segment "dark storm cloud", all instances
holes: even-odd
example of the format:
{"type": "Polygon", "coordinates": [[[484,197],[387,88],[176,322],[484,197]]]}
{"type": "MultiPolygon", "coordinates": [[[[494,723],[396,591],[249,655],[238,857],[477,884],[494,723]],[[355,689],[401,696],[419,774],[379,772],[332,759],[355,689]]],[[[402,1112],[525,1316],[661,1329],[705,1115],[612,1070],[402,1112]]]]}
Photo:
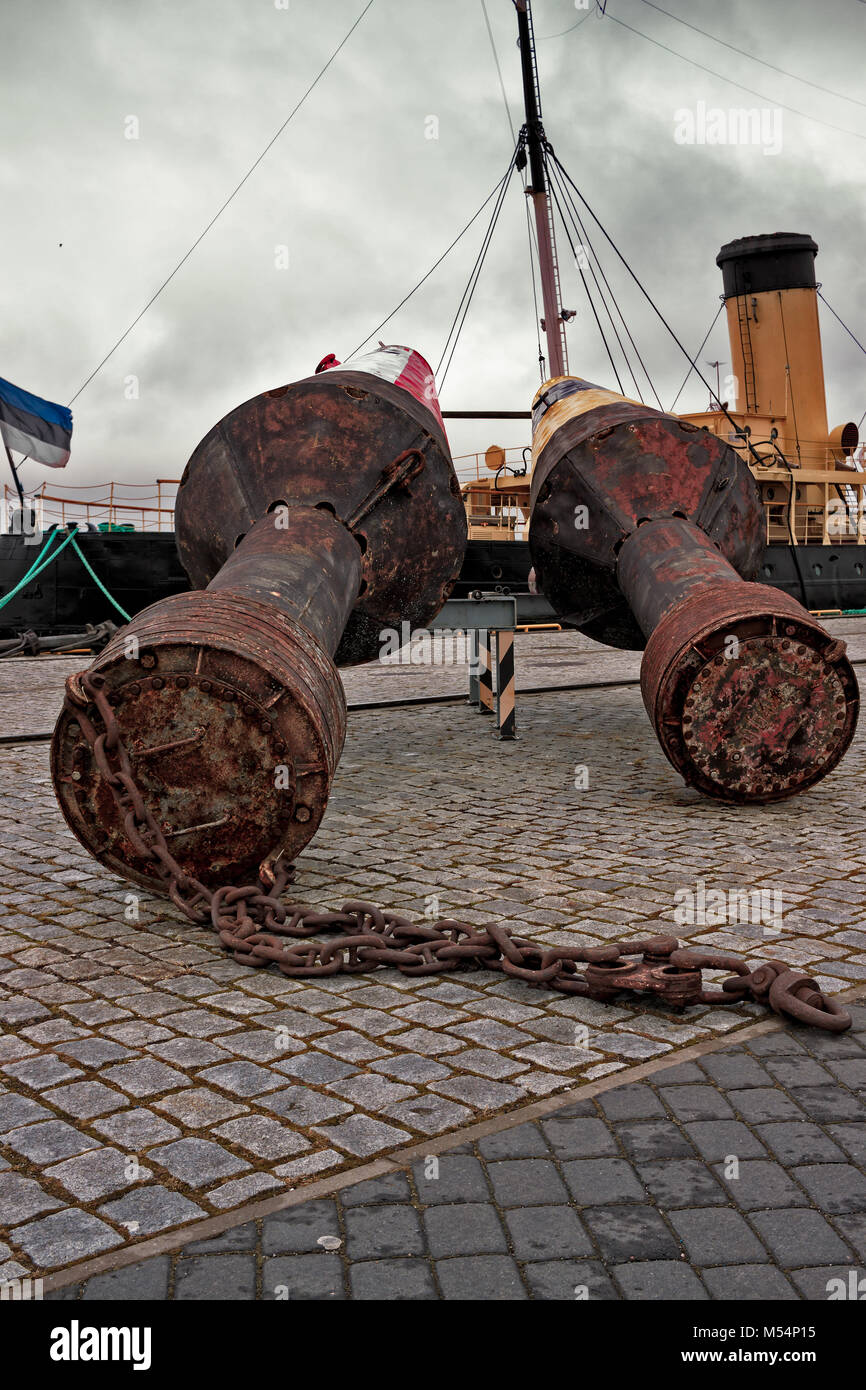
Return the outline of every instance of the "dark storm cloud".
{"type": "MultiPolygon", "coordinates": [[[[74,456],[62,482],[178,476],[193,446],[217,418],[252,393],[309,372],[326,351],[347,355],[425,272],[503,174],[510,152],[510,134],[479,0],[377,0],[318,88],[187,263],[75,404],[74,456]],[[288,247],[288,270],[274,263],[282,246],[288,247]]],[[[6,1],[0,16],[5,75],[0,186],[5,293],[0,335],[0,374],[61,402],[69,399],[168,274],[266,144],[363,7],[362,0],[291,0],[286,10],[267,0],[192,0],[118,5],[107,0],[6,1]],[[140,139],[125,139],[129,116],[138,118],[140,139]]],[[[677,144],[676,111],[787,104],[835,126],[866,133],[865,107],[820,92],[714,44],[636,0],[609,0],[610,15],[767,97],[765,102],[674,57],[610,20],[594,17],[556,38],[584,14],[568,0],[535,0],[546,130],[559,156],[690,350],[696,349],[718,305],[717,249],[734,236],[779,230],[809,231],[821,246],[817,272],[828,298],[860,337],[866,325],[866,292],[862,275],[864,142],[783,111],[780,152],[747,146],[677,144]]],[[[442,397],[447,407],[525,407],[538,382],[523,195],[515,179],[442,397]]],[[[854,97],[866,29],[866,6],[849,0],[713,4],[667,0],[663,8],[787,70],[854,97]]],[[[436,363],[484,230],[486,215],[383,333],[386,340],[409,342],[436,363]]],[[[590,232],[665,405],[670,405],[686,367],[597,230],[590,232]]],[[[822,310],[831,424],[866,409],[863,355],[822,310]]],[[[579,312],[568,333],[571,370],[615,385],[566,242],[560,234],[565,303],[579,312]]],[[[512,0],[486,0],[515,124],[521,123],[521,92],[512,0]]],[[[455,428],[454,450],[525,442],[519,428],[484,425],[455,428]]],[[[701,357],[730,357],[722,320],[701,357]]],[[[681,408],[702,408],[707,394],[698,382],[683,395],[681,408]]],[[[28,464],[25,482],[45,475],[28,464]]]]}

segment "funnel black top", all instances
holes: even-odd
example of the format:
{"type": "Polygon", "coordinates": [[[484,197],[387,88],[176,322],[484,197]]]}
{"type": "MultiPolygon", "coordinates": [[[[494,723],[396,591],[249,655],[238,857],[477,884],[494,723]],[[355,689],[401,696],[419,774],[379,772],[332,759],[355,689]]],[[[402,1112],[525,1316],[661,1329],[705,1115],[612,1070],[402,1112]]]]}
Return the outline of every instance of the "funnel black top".
{"type": "Polygon", "coordinates": [[[737,239],[723,246],[716,257],[716,263],[722,268],[725,299],[744,294],[798,288],[814,289],[816,285],[814,262],[818,249],[817,243],[808,235],[792,233],[776,233],[737,239]]]}

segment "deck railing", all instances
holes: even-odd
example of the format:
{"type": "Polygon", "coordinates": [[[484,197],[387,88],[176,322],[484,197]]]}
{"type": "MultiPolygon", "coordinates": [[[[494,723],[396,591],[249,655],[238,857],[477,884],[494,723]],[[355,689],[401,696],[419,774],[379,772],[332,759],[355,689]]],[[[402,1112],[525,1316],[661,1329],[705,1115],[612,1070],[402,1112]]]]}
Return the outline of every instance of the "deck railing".
{"type": "MultiPolygon", "coordinates": [[[[483,479],[490,480],[495,476],[495,472],[487,468],[485,461],[485,451],[471,453],[455,456],[453,460],[458,479],[462,484],[483,479]]],[[[504,449],[505,461],[508,468],[521,470],[528,465],[524,459],[524,446],[515,446],[504,449]]],[[[504,477],[511,477],[510,473],[504,477]]]]}
{"type": "MultiPolygon", "coordinates": [[[[48,529],[53,524],[64,526],[72,522],[93,526],[109,526],[132,525],[136,530],[155,531],[172,531],[174,524],[174,505],[179,479],[158,479],[154,482],[144,484],[118,483],[114,482],[68,487],[46,481],[38,490],[28,495],[38,506],[42,530],[48,529]]],[[[9,512],[18,508],[17,491],[7,482],[4,486],[2,517],[4,529],[8,529],[9,512]]]]}

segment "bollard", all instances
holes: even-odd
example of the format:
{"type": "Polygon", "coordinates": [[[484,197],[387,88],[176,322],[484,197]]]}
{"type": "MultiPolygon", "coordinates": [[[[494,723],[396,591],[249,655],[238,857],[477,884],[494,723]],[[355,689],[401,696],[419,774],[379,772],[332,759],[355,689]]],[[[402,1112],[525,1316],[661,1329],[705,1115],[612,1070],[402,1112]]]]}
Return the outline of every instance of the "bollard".
{"type": "Polygon", "coordinates": [[[837,764],[853,738],[858,712],[858,687],[843,643],[834,639],[791,596],[752,581],[763,550],[762,514],[755,484],[747,465],[728,445],[706,430],[570,376],[547,382],[533,403],[533,471],[530,546],[538,584],[563,621],[606,645],[645,650],[641,671],[642,698],[664,753],[686,782],[707,795],[732,802],[768,802],[793,795],[817,782],[837,764]]]}
{"type": "MultiPolygon", "coordinates": [[[[135,783],[183,871],[209,888],[247,880],[280,859],[287,864],[309,843],[321,821],[345,737],[346,703],[336,665],[374,660],[385,628],[426,627],[443,605],[462,565],[467,524],[429,366],[417,352],[388,346],[337,367],[256,397],[230,413],[203,438],[186,467],[176,501],[177,548],[194,589],[147,608],[118,632],[88,671],[99,676],[130,758],[135,783]]],[[[166,891],[157,870],[134,846],[72,708],[67,702],[52,736],[52,777],[63,815],[80,841],[105,867],[154,891],[166,891]]],[[[81,703],[80,678],[70,677],[69,694],[81,703]]],[[[83,716],[93,722],[94,706],[81,705],[83,716]]]]}

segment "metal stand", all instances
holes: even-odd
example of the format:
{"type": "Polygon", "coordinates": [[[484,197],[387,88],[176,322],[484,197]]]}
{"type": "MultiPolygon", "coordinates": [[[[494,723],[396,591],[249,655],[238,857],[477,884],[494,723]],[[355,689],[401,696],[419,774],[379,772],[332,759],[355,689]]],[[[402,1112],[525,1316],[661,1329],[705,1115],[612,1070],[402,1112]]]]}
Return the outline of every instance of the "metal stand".
{"type": "Polygon", "coordinates": [[[495,732],[500,741],[516,740],[516,704],[514,634],[518,626],[543,622],[553,616],[553,611],[543,597],[529,594],[512,595],[479,593],[471,598],[448,600],[430,630],[440,633],[464,632],[468,637],[469,677],[468,703],[483,715],[495,715],[495,732]]]}
{"type": "Polygon", "coordinates": [[[491,715],[494,711],[493,666],[490,642],[490,632],[486,629],[482,629],[476,632],[476,641],[478,662],[477,666],[479,691],[479,712],[484,715],[491,715]]]}
{"type": "Polygon", "coordinates": [[[493,633],[496,668],[496,700],[495,707],[498,736],[501,740],[513,740],[516,736],[516,714],[514,640],[514,630],[497,630],[493,633]]]}

